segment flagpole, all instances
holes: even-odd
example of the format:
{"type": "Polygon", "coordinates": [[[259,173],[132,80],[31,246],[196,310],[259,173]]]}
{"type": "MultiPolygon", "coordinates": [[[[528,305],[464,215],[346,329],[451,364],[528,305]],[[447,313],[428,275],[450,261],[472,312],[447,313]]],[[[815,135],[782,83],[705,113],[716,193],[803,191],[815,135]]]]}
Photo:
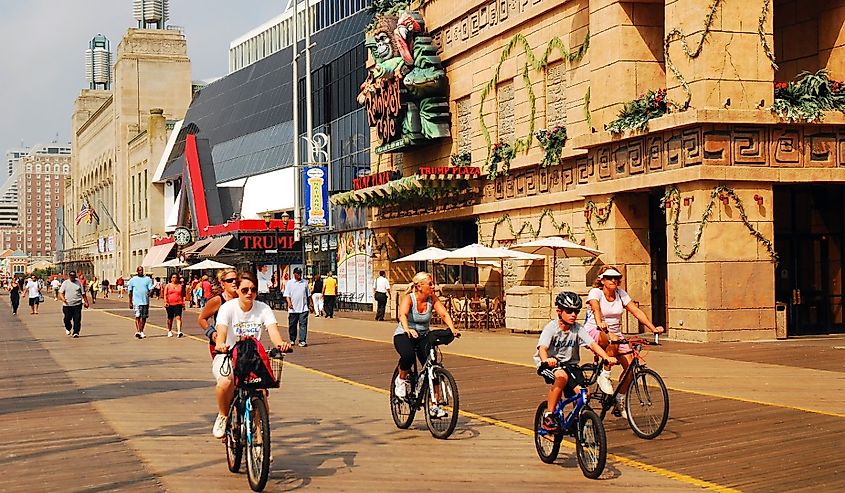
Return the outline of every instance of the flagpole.
{"type": "Polygon", "coordinates": [[[108,209],[102,201],[101,199],[97,199],[100,205],[110,220],[115,230],[119,233],[121,233],[121,232],[114,220],[108,209]]]}

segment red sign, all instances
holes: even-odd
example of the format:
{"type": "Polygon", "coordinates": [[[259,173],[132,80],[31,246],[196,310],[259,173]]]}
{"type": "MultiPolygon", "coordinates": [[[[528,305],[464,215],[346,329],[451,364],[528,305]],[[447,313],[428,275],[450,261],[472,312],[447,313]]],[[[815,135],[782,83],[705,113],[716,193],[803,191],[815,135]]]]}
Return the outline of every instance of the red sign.
{"type": "Polygon", "coordinates": [[[368,90],[362,93],[365,99],[364,104],[367,110],[369,126],[375,128],[383,144],[395,139],[401,131],[401,125],[400,114],[402,107],[400,96],[400,83],[398,77],[385,77],[374,80],[368,90]]]}
{"type": "Polygon", "coordinates": [[[376,174],[363,176],[353,179],[353,186],[354,190],[360,190],[362,189],[385,184],[390,181],[400,177],[399,173],[395,171],[383,171],[376,174]]]}
{"type": "Polygon", "coordinates": [[[465,175],[480,176],[480,167],[449,167],[420,167],[418,173],[420,175],[431,175],[447,174],[457,175],[455,174],[465,175]]]}
{"type": "Polygon", "coordinates": [[[287,231],[280,231],[277,233],[258,233],[240,234],[238,238],[240,251],[289,250],[294,250],[295,243],[294,241],[293,232],[287,231]]]}

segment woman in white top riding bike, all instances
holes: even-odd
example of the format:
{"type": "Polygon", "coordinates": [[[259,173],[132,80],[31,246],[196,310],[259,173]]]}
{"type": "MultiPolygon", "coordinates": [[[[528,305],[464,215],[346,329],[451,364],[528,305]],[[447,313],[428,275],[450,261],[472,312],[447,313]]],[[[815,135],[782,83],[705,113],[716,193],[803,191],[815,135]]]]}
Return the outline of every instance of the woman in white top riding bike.
{"type": "MultiPolygon", "coordinates": [[[[664,331],[663,327],[653,325],[645,314],[635,303],[631,303],[631,298],[619,285],[623,276],[614,266],[606,265],[599,270],[599,274],[587,296],[587,300],[590,310],[587,314],[584,326],[590,335],[602,348],[606,350],[608,355],[616,357],[626,370],[633,359],[630,346],[626,344],[611,344],[611,341],[616,341],[624,338],[621,329],[622,314],[626,311],[630,313],[653,333],[660,333],[664,331]]],[[[603,393],[611,395],[614,391],[610,378],[610,366],[605,366],[597,380],[599,386],[603,393]]],[[[616,398],[617,415],[624,416],[624,400],[627,389],[623,386],[616,398]]]]}
{"type": "MultiPolygon", "coordinates": [[[[425,364],[429,351],[428,339],[424,336],[428,333],[432,312],[436,312],[455,336],[459,333],[444,305],[434,293],[432,276],[426,272],[419,272],[413,277],[412,282],[401,301],[398,311],[399,324],[394,334],[394,346],[400,357],[398,365],[399,373],[395,382],[395,395],[400,398],[404,398],[407,392],[407,376],[413,366],[415,357],[419,358],[420,364],[425,364]]],[[[428,411],[437,417],[444,417],[447,413],[435,405],[428,411]]]]}
{"type": "Polygon", "coordinates": [[[216,438],[224,438],[228,412],[235,390],[230,359],[224,354],[242,337],[254,337],[260,340],[263,331],[267,330],[273,344],[285,353],[291,346],[281,336],[274,313],[265,303],[256,300],[258,281],[253,272],[240,272],[236,281],[238,297],[223,304],[217,314],[216,355],[213,360],[212,371],[217,383],[216,390],[216,397],[219,413],[214,423],[213,434],[216,438]]]}

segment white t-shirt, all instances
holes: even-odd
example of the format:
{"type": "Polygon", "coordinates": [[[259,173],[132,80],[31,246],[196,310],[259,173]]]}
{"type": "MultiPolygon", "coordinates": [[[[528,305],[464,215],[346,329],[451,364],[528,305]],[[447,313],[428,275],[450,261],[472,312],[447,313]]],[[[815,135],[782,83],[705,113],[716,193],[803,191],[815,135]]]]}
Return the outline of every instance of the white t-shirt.
{"type": "Polygon", "coordinates": [[[225,325],[228,327],[226,345],[230,348],[236,343],[239,337],[250,336],[260,339],[263,331],[266,327],[272,324],[278,324],[273,311],[264,303],[254,300],[252,309],[248,312],[243,312],[240,307],[238,298],[226,302],[221,306],[216,316],[216,326],[225,325]]]}
{"type": "Polygon", "coordinates": [[[53,279],[51,282],[51,286],[54,290],[59,288],[61,285],[61,283],[57,280],[59,279],[53,279]]]}
{"type": "Polygon", "coordinates": [[[375,281],[374,288],[376,292],[385,293],[390,289],[390,285],[388,279],[380,275],[375,281]]]}
{"type": "MultiPolygon", "coordinates": [[[[621,319],[626,307],[631,300],[630,296],[620,288],[616,288],[616,297],[614,301],[608,301],[600,288],[593,288],[588,292],[587,301],[594,300],[599,301],[603,320],[607,323],[609,331],[615,334],[621,334],[621,319]]],[[[597,329],[595,318],[590,310],[587,314],[584,326],[588,331],[597,329]]]]}
{"type": "Polygon", "coordinates": [[[26,288],[28,291],[28,298],[36,298],[40,295],[39,291],[40,287],[38,282],[30,279],[26,284],[26,288]]]}

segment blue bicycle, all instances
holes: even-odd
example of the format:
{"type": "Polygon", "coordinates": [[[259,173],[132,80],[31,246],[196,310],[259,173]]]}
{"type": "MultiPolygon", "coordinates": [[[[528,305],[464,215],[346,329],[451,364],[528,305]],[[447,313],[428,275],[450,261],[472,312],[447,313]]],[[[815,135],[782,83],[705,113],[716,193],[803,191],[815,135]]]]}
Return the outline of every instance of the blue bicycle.
{"type": "Polygon", "coordinates": [[[558,431],[548,431],[542,427],[543,417],[547,407],[546,400],[542,401],[537,409],[534,420],[534,440],[537,453],[543,462],[551,464],[556,460],[564,436],[574,437],[578,464],[586,478],[597,479],[602,473],[606,464],[607,452],[607,441],[602,419],[590,408],[587,388],[594,384],[598,376],[597,365],[591,363],[580,366],[585,376],[590,375],[578,394],[567,391],[571,395],[558,402],[553,414],[558,426],[558,431]],[[570,404],[575,405],[567,415],[564,409],[570,404]]]}

